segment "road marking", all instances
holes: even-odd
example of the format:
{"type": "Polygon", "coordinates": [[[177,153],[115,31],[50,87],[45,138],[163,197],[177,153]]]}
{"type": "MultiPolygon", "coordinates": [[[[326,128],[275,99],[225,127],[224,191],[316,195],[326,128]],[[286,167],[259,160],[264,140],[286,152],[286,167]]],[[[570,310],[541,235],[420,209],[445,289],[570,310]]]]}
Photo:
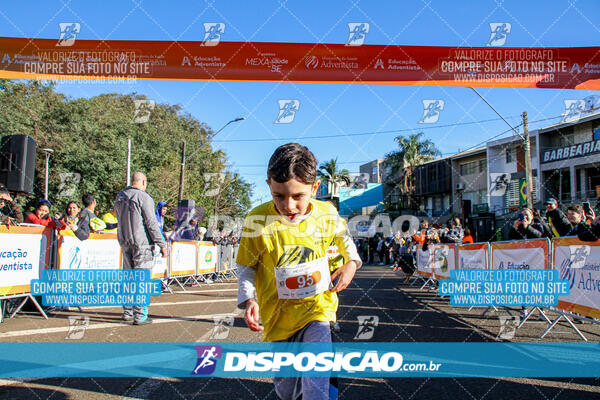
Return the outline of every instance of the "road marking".
{"type": "MultiPolygon", "coordinates": [[[[177,291],[172,292],[174,293],[190,294],[197,293],[208,293],[215,292],[234,291],[238,291],[238,289],[236,288],[229,288],[225,289],[205,290],[193,291],[195,290],[189,290],[183,291],[184,290],[177,291]]],[[[165,295],[169,293],[164,293],[165,295]]]]}
{"type": "MultiPolygon", "coordinates": [[[[34,329],[1,333],[3,338],[26,336],[40,334],[45,334],[65,332],[69,331],[70,326],[61,327],[34,329]]],[[[206,314],[191,316],[185,316],[169,318],[154,318],[151,325],[175,322],[184,321],[195,321],[207,319],[212,320],[215,315],[223,316],[228,315],[235,317],[235,314],[206,314]]],[[[120,326],[126,327],[127,326],[132,326],[132,323],[118,322],[113,322],[109,323],[90,324],[85,330],[114,328],[120,326]]]]}

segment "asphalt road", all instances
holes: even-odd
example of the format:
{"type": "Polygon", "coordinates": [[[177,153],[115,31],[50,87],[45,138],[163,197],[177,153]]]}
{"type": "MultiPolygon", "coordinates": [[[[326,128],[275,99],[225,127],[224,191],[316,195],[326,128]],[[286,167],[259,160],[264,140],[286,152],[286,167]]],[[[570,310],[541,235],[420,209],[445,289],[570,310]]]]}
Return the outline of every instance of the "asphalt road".
{"type": "MultiPolygon", "coordinates": [[[[260,334],[246,329],[241,312],[236,307],[236,282],[223,282],[205,285],[154,298],[150,311],[155,323],[144,326],[134,326],[121,322],[119,308],[84,308],[82,313],[75,311],[57,313],[48,320],[33,314],[21,314],[0,324],[0,342],[55,342],[76,340],[94,342],[199,342],[220,341],[245,342],[260,341],[260,334]],[[232,326],[215,324],[215,319],[233,322],[232,326]],[[85,323],[85,315],[90,319],[84,330],[85,323]],[[78,320],[74,326],[69,317],[78,320]]],[[[358,316],[378,316],[379,322],[370,341],[385,342],[477,342],[498,341],[501,330],[500,316],[518,315],[518,308],[483,313],[482,308],[470,310],[449,306],[448,301],[439,297],[436,292],[403,283],[403,276],[395,274],[388,266],[364,266],[357,274],[351,286],[341,294],[338,316],[342,332],[333,334],[336,341],[354,341],[359,328],[358,316]]],[[[0,399],[165,399],[277,399],[270,379],[245,378],[237,379],[205,378],[53,378],[29,380],[0,380],[0,399]]],[[[524,378],[448,378],[340,379],[340,399],[547,399],[600,399],[600,378],[574,378],[524,378]]],[[[538,342],[546,323],[535,318],[516,331],[511,341],[538,342]]],[[[564,323],[560,323],[543,341],[582,341],[579,337],[564,323]]],[[[587,323],[578,326],[590,341],[600,341],[600,326],[587,323]]]]}

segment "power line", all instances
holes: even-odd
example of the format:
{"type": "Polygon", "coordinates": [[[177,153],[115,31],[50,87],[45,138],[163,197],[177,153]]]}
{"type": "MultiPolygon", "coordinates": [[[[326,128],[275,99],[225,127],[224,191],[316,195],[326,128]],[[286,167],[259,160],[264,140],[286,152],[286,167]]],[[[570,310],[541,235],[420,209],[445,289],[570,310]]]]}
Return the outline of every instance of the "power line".
{"type": "MultiPolygon", "coordinates": [[[[442,125],[425,126],[417,128],[408,128],[395,130],[363,132],[350,134],[341,134],[317,136],[292,137],[282,138],[268,138],[246,139],[215,140],[214,143],[252,142],[261,142],[279,140],[283,141],[285,140],[325,139],[339,137],[348,137],[395,133],[420,131],[424,130],[437,129],[460,126],[471,125],[502,120],[499,118],[483,120],[442,125]]],[[[510,116],[509,118],[516,118],[521,116],[510,116]]]]}

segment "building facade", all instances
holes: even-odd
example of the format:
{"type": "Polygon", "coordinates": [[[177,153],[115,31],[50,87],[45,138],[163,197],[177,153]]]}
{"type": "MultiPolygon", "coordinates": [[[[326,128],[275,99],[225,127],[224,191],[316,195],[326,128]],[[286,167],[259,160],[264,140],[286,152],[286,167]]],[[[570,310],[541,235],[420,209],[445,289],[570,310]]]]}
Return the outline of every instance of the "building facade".
{"type": "Polygon", "coordinates": [[[595,204],[600,194],[600,114],[596,113],[572,122],[561,123],[542,129],[538,132],[540,145],[539,154],[541,172],[543,185],[541,193],[544,200],[551,197],[556,198],[562,204],[589,202],[595,204]]]}

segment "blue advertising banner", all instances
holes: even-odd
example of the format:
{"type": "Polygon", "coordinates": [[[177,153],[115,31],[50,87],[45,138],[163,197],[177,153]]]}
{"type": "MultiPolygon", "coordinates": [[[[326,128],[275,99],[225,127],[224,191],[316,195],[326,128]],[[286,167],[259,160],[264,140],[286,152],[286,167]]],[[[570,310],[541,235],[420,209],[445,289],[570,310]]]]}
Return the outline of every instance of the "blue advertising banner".
{"type": "Polygon", "coordinates": [[[219,377],[327,376],[352,377],[600,377],[600,343],[0,343],[0,377],[219,377]]]}

